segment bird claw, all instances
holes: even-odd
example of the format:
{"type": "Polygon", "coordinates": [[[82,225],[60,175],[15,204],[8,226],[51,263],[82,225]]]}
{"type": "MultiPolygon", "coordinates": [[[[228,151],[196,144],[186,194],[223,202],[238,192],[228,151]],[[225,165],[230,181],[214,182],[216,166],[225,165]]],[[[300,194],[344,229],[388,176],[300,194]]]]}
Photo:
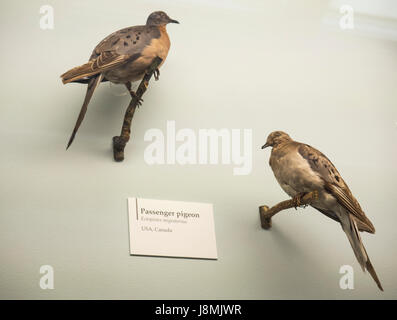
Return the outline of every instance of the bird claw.
{"type": "Polygon", "coordinates": [[[131,96],[133,99],[137,99],[138,100],[137,102],[137,106],[140,107],[142,105],[143,101],[143,99],[142,98],[138,98],[137,94],[132,90],[129,91],[131,96]]]}
{"type": "MultiPolygon", "coordinates": [[[[294,196],[292,200],[293,200],[295,210],[297,210],[298,207],[302,206],[301,201],[302,196],[303,198],[304,193],[300,193],[302,194],[298,194],[294,196]]],[[[303,205],[303,207],[305,207],[308,205],[303,205]]]]}
{"type": "Polygon", "coordinates": [[[160,72],[158,68],[155,69],[153,74],[156,81],[158,81],[159,80],[160,72]]]}
{"type": "MultiPolygon", "coordinates": [[[[296,195],[292,198],[295,210],[297,210],[298,207],[302,207],[305,208],[310,204],[302,204],[302,198],[308,193],[300,193],[296,195]]],[[[311,192],[312,201],[314,201],[318,200],[319,196],[317,189],[311,192]]]]}

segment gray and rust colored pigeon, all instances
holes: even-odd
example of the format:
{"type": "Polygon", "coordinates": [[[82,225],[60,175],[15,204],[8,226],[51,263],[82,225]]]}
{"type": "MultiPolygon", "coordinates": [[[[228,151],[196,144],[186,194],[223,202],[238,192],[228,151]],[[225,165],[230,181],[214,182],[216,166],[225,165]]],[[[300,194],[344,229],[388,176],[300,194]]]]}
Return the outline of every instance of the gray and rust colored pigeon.
{"type": "MultiPolygon", "coordinates": [[[[96,87],[103,81],[109,81],[119,84],[125,84],[131,95],[135,97],[135,93],[131,89],[131,82],[137,81],[142,79],[147,69],[156,57],[162,58],[162,65],[167,57],[170,46],[170,40],[166,30],[167,23],[180,23],[170,18],[165,12],[159,11],[150,14],[145,25],[130,27],[122,29],[111,34],[101,41],[95,48],[88,62],[80,66],[74,68],[61,75],[64,85],[71,82],[88,83],[86,95],[74,129],[67,146],[67,149],[73,141],[76,133],[85,115],[90,100],[96,87]]],[[[159,73],[158,69],[154,77],[158,78],[159,73]]]]}
{"type": "Polygon", "coordinates": [[[362,242],[359,231],[365,231],[371,233],[375,233],[375,229],[373,225],[362,210],[360,205],[335,167],[329,159],[319,151],[309,145],[297,142],[291,139],[289,135],[281,131],[274,131],[268,137],[266,143],[261,148],[272,147],[270,159],[269,163],[278,182],[283,190],[296,201],[298,207],[300,204],[300,199],[305,193],[317,191],[318,197],[310,205],[330,218],[340,223],[349,240],[355,255],[364,272],[368,270],[372,277],[378,285],[379,289],[383,291],[382,286],[362,242]]]}

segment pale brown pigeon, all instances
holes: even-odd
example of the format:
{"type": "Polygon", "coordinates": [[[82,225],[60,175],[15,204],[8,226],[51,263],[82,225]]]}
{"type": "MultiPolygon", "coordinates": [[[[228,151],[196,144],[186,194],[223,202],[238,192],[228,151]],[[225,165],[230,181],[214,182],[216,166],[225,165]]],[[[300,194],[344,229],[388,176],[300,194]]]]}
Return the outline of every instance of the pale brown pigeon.
{"type": "Polygon", "coordinates": [[[261,148],[272,147],[272,150],[269,163],[280,186],[287,194],[295,199],[298,207],[300,203],[299,199],[306,193],[314,191],[318,191],[318,198],[310,205],[325,215],[341,224],[342,228],[346,234],[353,249],[355,255],[363,270],[368,270],[382,292],[383,290],[382,286],[362,242],[359,231],[365,231],[371,233],[375,233],[375,229],[373,225],[361,208],[359,204],[335,167],[329,159],[319,151],[309,145],[297,142],[291,139],[289,135],[281,131],[274,131],[268,137],[266,143],[261,148]]]}

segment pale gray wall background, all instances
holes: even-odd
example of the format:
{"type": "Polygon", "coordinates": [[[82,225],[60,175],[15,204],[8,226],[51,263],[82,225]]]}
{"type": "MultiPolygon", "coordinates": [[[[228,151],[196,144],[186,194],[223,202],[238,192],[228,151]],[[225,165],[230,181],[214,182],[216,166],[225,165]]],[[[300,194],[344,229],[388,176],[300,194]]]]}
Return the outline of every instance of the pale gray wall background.
{"type": "MultiPolygon", "coordinates": [[[[291,298],[370,299],[397,298],[397,232],[396,197],[397,79],[396,4],[390,1],[363,2],[367,7],[357,9],[355,30],[341,31],[338,26],[338,1],[197,1],[189,0],[149,1],[7,1],[0,3],[1,49],[0,164],[0,298],[47,299],[270,299],[291,298]],[[267,134],[276,129],[284,130],[296,139],[317,147],[334,162],[378,230],[375,235],[363,234],[363,241],[386,291],[380,293],[369,275],[363,274],[340,227],[311,208],[279,213],[270,232],[260,229],[257,207],[263,204],[274,204],[287,198],[275,180],[268,164],[269,152],[260,150],[267,134]],[[182,23],[168,27],[172,45],[159,82],[151,82],[142,107],[137,111],[133,121],[133,137],[126,150],[126,159],[122,164],[112,161],[111,138],[119,132],[128,97],[114,95],[115,88],[103,83],[92,100],[87,115],[72,147],[66,153],[65,148],[85,95],[85,86],[76,84],[63,86],[58,76],[68,69],[85,62],[96,44],[108,34],[123,27],[144,23],[148,14],[160,8],[182,23]],[[129,256],[126,200],[128,196],[214,203],[219,261],[213,261],[129,256]],[[175,165],[149,166],[144,162],[143,152],[148,143],[143,141],[144,132],[151,128],[165,129],[166,120],[176,120],[176,128],[252,128],[254,137],[253,170],[249,176],[233,176],[231,165],[175,165]],[[339,267],[350,263],[355,269],[355,290],[339,290],[339,267]],[[55,272],[55,289],[44,291],[39,288],[39,267],[45,264],[53,265],[55,272]],[[55,30],[41,30],[39,8],[45,4],[53,5],[55,12],[55,30]]],[[[344,2],[356,6],[358,1],[344,2]]]]}

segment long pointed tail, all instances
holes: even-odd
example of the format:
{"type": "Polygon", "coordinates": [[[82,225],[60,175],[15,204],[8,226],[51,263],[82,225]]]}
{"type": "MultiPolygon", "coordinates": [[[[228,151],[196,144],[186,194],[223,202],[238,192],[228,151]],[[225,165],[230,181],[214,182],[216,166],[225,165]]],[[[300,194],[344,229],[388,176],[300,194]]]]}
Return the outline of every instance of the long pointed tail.
{"type": "Polygon", "coordinates": [[[99,75],[94,77],[90,79],[88,83],[86,95],[81,109],[77,120],[73,131],[68,143],[66,149],[68,149],[72,143],[79,128],[83,120],[87,110],[88,105],[96,88],[103,78],[102,74],[99,75]]]}
{"type": "Polygon", "coordinates": [[[378,287],[381,291],[384,291],[381,283],[371,262],[368,256],[368,259],[366,263],[366,268],[376,283],[378,287]]]}
{"type": "Polygon", "coordinates": [[[350,213],[346,212],[345,219],[341,219],[342,227],[346,234],[348,238],[353,250],[355,255],[363,270],[363,271],[368,270],[368,271],[376,283],[379,289],[383,292],[383,288],[380,281],[370,260],[367,253],[365,248],[362,242],[356,222],[350,213]]]}

